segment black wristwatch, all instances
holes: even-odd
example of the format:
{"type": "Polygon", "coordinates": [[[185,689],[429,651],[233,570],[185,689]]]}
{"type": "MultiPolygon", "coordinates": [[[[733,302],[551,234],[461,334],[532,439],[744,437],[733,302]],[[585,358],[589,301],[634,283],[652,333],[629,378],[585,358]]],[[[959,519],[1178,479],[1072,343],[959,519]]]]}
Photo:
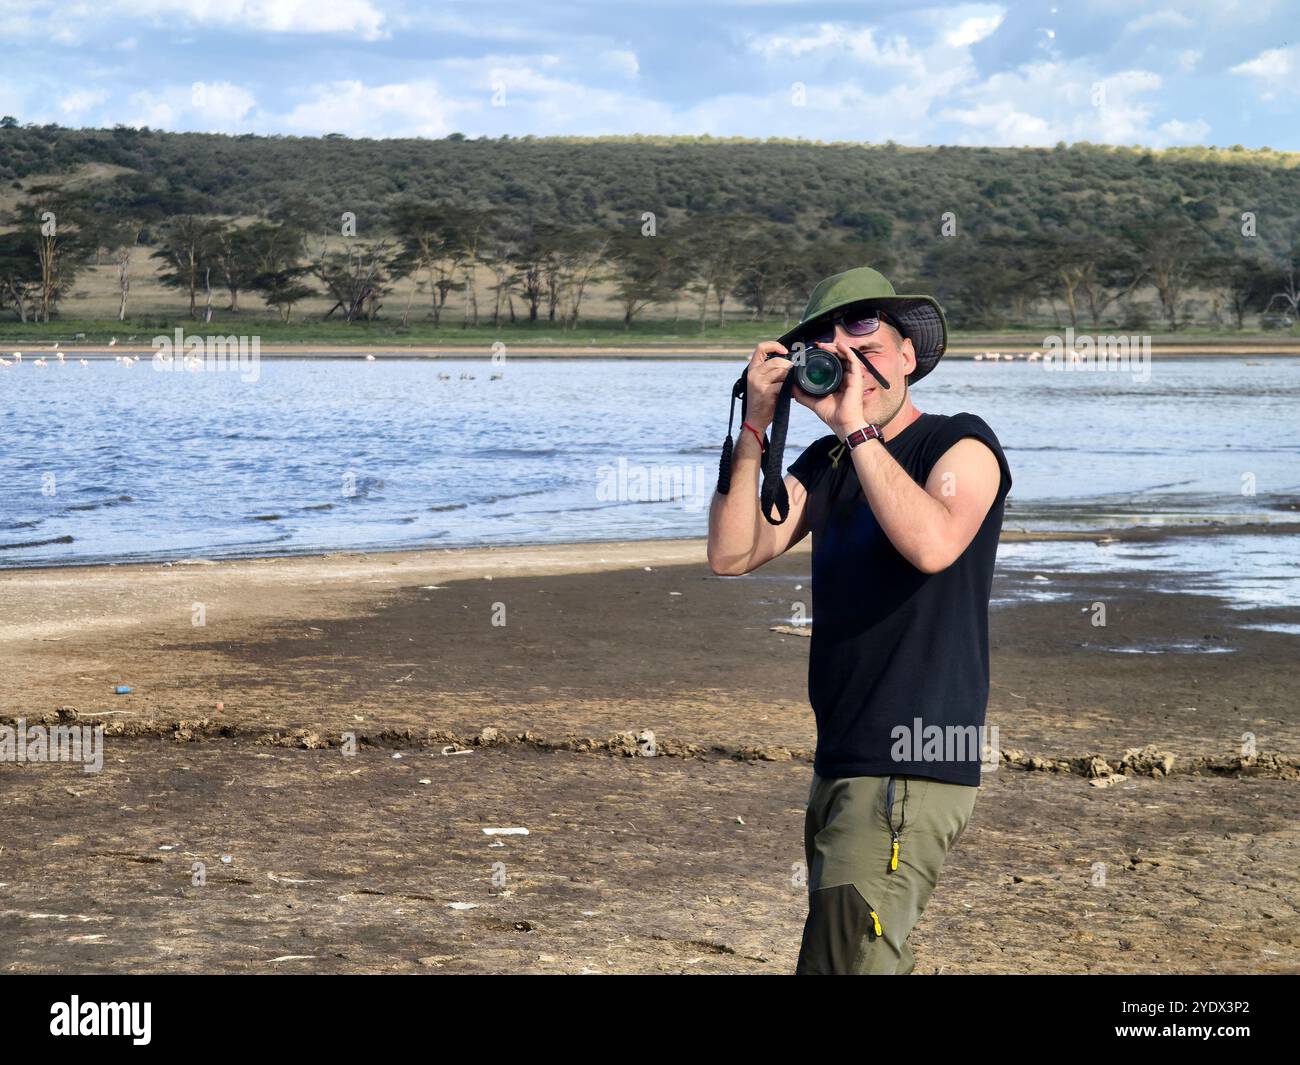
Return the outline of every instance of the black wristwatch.
{"type": "Polygon", "coordinates": [[[850,451],[868,440],[874,439],[884,441],[883,432],[880,427],[874,424],[868,424],[848,434],[844,439],[844,443],[850,451]]]}

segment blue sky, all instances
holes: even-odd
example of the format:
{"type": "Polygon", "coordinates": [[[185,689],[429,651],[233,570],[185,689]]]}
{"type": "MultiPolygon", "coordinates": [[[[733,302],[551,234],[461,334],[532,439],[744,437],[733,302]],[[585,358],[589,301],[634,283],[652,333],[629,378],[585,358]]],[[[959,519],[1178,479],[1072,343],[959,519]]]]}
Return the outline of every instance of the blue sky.
{"type": "Polygon", "coordinates": [[[1145,3],[1141,0],[1007,4],[824,3],[753,0],[662,0],[658,2],[462,2],[423,4],[398,0],[103,0],[69,3],[0,0],[0,114],[71,126],[143,125],[172,130],[366,136],[680,134],[987,145],[1051,145],[1060,140],[1156,146],[1211,144],[1300,150],[1300,9],[1296,1],[1145,3]]]}

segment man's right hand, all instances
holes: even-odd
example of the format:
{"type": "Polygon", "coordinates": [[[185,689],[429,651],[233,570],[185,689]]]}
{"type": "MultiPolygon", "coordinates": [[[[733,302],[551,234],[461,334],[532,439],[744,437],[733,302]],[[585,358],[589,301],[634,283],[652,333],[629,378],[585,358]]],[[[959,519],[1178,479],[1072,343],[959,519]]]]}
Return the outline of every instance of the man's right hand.
{"type": "Polygon", "coordinates": [[[756,346],[751,356],[747,372],[746,421],[761,433],[765,431],[773,420],[777,398],[783,383],[794,364],[786,357],[769,358],[770,355],[787,356],[789,350],[777,341],[763,341],[756,346]]]}

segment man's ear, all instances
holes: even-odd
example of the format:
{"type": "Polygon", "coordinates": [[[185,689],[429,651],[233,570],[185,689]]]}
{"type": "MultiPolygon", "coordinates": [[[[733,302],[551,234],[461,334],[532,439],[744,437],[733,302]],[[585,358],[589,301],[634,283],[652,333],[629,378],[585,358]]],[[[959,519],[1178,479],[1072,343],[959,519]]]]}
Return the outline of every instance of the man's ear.
{"type": "Polygon", "coordinates": [[[914,347],[910,338],[904,338],[900,347],[902,353],[904,358],[904,375],[909,375],[915,371],[917,364],[914,347]]]}

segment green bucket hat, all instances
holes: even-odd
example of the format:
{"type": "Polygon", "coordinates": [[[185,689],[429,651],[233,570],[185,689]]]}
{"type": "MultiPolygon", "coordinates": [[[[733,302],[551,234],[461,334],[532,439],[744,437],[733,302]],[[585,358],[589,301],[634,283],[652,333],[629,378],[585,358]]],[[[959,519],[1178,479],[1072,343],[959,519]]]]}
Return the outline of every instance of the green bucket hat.
{"type": "Polygon", "coordinates": [[[865,301],[888,315],[906,338],[911,340],[916,354],[916,368],[908,377],[908,384],[915,383],[935,367],[944,354],[947,338],[946,321],[940,306],[933,297],[921,295],[897,295],[893,286],[881,273],[869,267],[859,267],[836,274],[821,281],[814,288],[799,323],[780,338],[779,342],[788,348],[812,322],[849,305],[865,301]]]}

